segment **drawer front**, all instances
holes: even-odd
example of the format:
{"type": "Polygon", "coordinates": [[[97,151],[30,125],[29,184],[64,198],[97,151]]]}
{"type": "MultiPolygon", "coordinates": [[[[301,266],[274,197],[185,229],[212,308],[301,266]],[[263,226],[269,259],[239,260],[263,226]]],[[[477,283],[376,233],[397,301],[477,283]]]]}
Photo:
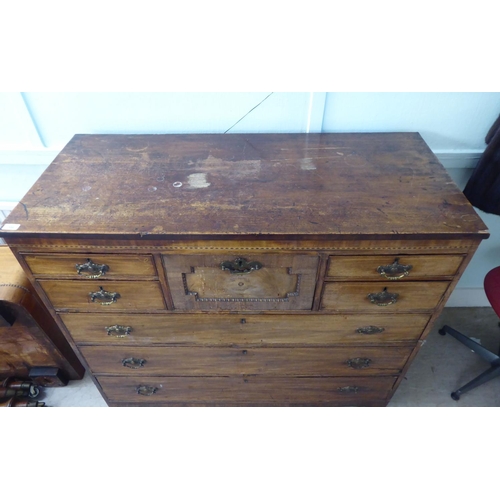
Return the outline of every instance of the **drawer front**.
{"type": "Polygon", "coordinates": [[[49,277],[83,279],[124,279],[136,277],[153,278],[157,275],[155,266],[151,255],[120,255],[98,254],[64,254],[58,255],[43,254],[39,255],[23,254],[26,263],[35,277],[49,277]]]}
{"type": "Polygon", "coordinates": [[[327,277],[331,279],[388,281],[399,280],[434,279],[446,279],[451,280],[458,270],[464,258],[464,255],[403,255],[401,256],[330,256],[328,264],[327,277]]]}
{"type": "Polygon", "coordinates": [[[174,376],[225,376],[242,375],[289,376],[353,376],[398,374],[412,351],[412,347],[365,347],[361,346],[316,348],[312,347],[283,348],[279,347],[262,348],[181,347],[123,347],[81,346],[80,350],[95,374],[129,375],[133,372],[139,372],[143,375],[174,376]]]}
{"type": "Polygon", "coordinates": [[[338,378],[331,377],[317,378],[281,378],[251,377],[113,377],[102,376],[98,380],[109,401],[116,406],[129,404],[148,405],[225,405],[229,406],[246,405],[268,405],[277,406],[298,405],[302,406],[313,405],[333,405],[337,406],[364,405],[383,405],[390,394],[395,381],[395,377],[376,377],[338,378]]]}
{"type": "Polygon", "coordinates": [[[306,310],[312,308],[318,263],[318,256],[282,254],[247,254],[240,256],[222,255],[162,255],[175,308],[183,310],[306,310]]]}
{"type": "Polygon", "coordinates": [[[353,283],[334,282],[325,283],[321,309],[338,312],[357,311],[365,313],[422,312],[432,312],[438,304],[449,286],[449,282],[410,282],[402,283],[398,282],[390,283],[353,283]],[[397,293],[397,297],[392,296],[397,293]]]}
{"type": "Polygon", "coordinates": [[[60,315],[76,343],[134,345],[168,344],[187,345],[236,345],[317,344],[321,345],[347,342],[355,344],[370,344],[384,342],[416,342],[429,320],[428,315],[276,315],[224,315],[202,314],[170,314],[160,315],[138,314],[104,314],[94,315],[78,313],[64,313],[60,315]]]}
{"type": "Polygon", "coordinates": [[[141,310],[158,310],[165,309],[165,304],[159,282],[141,282],[107,281],[102,283],[90,281],[38,280],[39,283],[53,305],[55,309],[72,309],[84,311],[105,312],[112,310],[120,311],[141,310]]]}

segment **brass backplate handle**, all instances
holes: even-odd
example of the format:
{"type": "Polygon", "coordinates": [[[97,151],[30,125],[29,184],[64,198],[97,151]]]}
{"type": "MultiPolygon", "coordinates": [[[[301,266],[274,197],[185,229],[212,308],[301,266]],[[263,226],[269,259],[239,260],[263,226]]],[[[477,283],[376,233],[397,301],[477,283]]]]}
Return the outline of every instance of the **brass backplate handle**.
{"type": "Polygon", "coordinates": [[[119,293],[115,292],[109,292],[104,290],[102,286],[99,286],[100,290],[96,292],[90,292],[89,295],[91,302],[99,302],[103,306],[111,305],[117,301],[121,297],[119,293]]]}
{"type": "Polygon", "coordinates": [[[225,261],[221,263],[221,269],[224,271],[228,271],[233,274],[247,274],[255,270],[261,269],[263,266],[260,262],[254,261],[249,262],[244,258],[237,258],[233,261],[225,261]]]}
{"type": "Polygon", "coordinates": [[[377,268],[377,272],[382,276],[390,280],[398,280],[403,278],[409,275],[409,273],[413,267],[412,265],[404,265],[399,263],[399,258],[396,258],[392,264],[380,266],[377,268]]]}
{"type": "Polygon", "coordinates": [[[146,362],[146,360],[141,358],[137,358],[131,357],[130,358],[126,358],[122,360],[122,364],[123,366],[128,368],[137,369],[143,367],[146,362]]]}
{"type": "Polygon", "coordinates": [[[159,388],[155,387],[142,385],[136,388],[137,394],[145,396],[150,396],[156,393],[158,389],[159,388]]]}
{"type": "Polygon", "coordinates": [[[379,306],[387,306],[396,303],[399,296],[399,294],[395,293],[391,293],[387,291],[387,287],[385,287],[382,292],[368,294],[368,297],[371,303],[375,304],[379,306]]]}
{"type": "Polygon", "coordinates": [[[370,335],[384,332],[386,330],[382,327],[372,326],[368,326],[364,327],[361,327],[356,330],[356,332],[361,334],[370,335]]]}
{"type": "Polygon", "coordinates": [[[354,369],[362,369],[367,368],[369,367],[372,360],[368,358],[361,358],[357,357],[359,358],[352,358],[348,360],[347,361],[348,366],[354,369]]]}
{"type": "Polygon", "coordinates": [[[89,257],[86,263],[82,264],[77,264],[75,265],[78,275],[81,275],[83,273],[88,273],[87,278],[92,279],[96,279],[104,275],[109,270],[109,266],[105,264],[100,264],[94,263],[89,257]]]}
{"type": "Polygon", "coordinates": [[[122,338],[128,336],[132,331],[132,327],[128,326],[118,325],[114,325],[110,326],[106,326],[105,329],[108,335],[117,337],[118,338],[122,338]]]}
{"type": "Polygon", "coordinates": [[[342,387],[338,387],[338,392],[343,393],[357,393],[359,389],[359,387],[357,386],[346,386],[342,387]]]}

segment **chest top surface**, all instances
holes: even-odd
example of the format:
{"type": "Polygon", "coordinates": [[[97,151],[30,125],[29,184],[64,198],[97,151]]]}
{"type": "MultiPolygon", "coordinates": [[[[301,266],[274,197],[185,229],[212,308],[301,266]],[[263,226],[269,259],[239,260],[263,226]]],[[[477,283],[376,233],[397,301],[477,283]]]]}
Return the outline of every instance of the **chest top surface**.
{"type": "Polygon", "coordinates": [[[20,224],[15,235],[86,235],[91,236],[167,238],[182,235],[201,237],[254,235],[260,237],[271,235],[286,238],[302,235],[309,237],[337,236],[350,238],[371,237],[401,238],[414,236],[459,238],[464,237],[484,238],[488,236],[487,228],[418,133],[325,134],[308,134],[75,135],[11,213],[5,223],[20,224]]]}

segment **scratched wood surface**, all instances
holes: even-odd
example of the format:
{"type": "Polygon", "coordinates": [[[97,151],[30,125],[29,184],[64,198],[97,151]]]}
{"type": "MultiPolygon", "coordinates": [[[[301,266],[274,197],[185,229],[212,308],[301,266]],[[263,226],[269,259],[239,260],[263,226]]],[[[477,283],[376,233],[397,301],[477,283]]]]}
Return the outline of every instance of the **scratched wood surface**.
{"type": "Polygon", "coordinates": [[[332,235],[351,237],[401,238],[405,236],[458,238],[464,236],[487,237],[487,229],[418,133],[352,134],[102,135],[77,135],[73,138],[11,213],[5,223],[20,224],[16,234],[126,235],[154,238],[180,234],[216,237],[222,235],[294,235],[309,236],[332,235]]]}

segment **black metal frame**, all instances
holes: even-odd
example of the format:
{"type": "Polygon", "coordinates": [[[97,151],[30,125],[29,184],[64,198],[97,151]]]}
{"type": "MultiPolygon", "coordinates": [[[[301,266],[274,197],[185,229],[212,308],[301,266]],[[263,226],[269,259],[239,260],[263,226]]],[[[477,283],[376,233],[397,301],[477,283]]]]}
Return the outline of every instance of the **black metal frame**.
{"type": "Polygon", "coordinates": [[[489,362],[491,367],[465,385],[450,394],[452,398],[457,401],[460,399],[460,395],[473,389],[487,382],[500,375],[500,356],[488,350],[478,343],[447,325],[444,325],[438,332],[442,335],[449,334],[488,362],[489,362]]]}

